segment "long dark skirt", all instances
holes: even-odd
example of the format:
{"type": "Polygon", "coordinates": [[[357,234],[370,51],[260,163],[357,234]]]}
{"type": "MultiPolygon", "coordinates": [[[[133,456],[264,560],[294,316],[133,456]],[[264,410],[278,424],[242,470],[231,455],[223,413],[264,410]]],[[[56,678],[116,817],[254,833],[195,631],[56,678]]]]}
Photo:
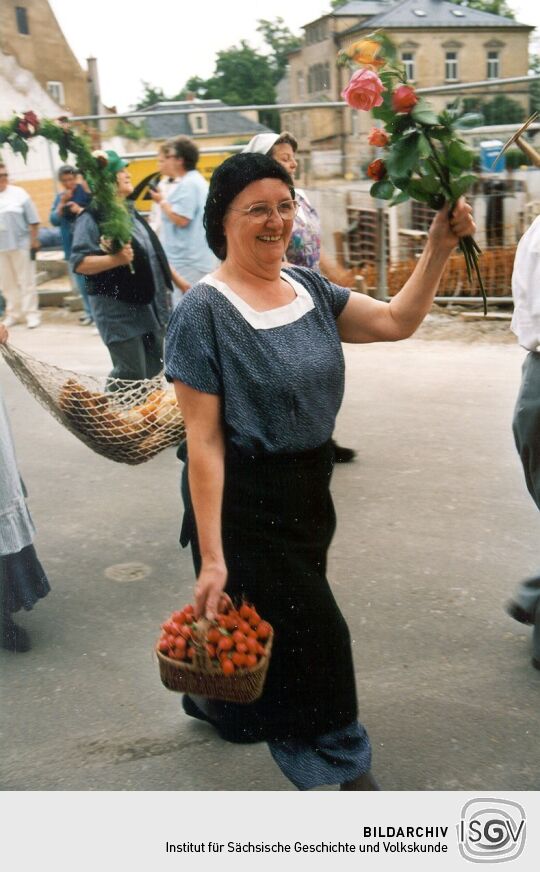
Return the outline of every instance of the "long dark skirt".
{"type": "MultiPolygon", "coordinates": [[[[327,553],[335,528],[335,515],[329,488],[333,465],[331,446],[327,444],[316,449],[297,454],[254,457],[229,447],[226,454],[223,511],[223,543],[228,572],[227,591],[234,601],[249,600],[274,627],[274,645],[263,696],[252,705],[213,702],[207,710],[223,737],[233,741],[284,740],[295,737],[309,739],[349,725],[356,720],[357,707],[349,631],[330,589],[326,576],[327,553]]],[[[193,513],[189,496],[186,465],[183,478],[185,512],[181,540],[183,545],[191,542],[196,573],[201,565],[193,513]]]]}
{"type": "Polygon", "coordinates": [[[28,545],[18,552],[0,557],[0,616],[14,613],[21,609],[30,610],[40,598],[45,597],[50,590],[49,582],[33,545],[28,545]]]}

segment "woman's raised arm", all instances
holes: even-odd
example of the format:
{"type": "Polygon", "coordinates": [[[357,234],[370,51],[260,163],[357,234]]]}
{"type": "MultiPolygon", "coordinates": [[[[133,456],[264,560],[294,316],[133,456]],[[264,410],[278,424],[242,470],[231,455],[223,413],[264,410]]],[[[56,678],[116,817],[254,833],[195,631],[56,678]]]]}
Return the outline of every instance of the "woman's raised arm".
{"type": "Polygon", "coordinates": [[[388,304],[363,295],[353,293],[337,321],[341,341],[353,343],[364,343],[380,341],[394,341],[406,338],[412,335],[429,312],[448,258],[459,242],[459,238],[474,234],[476,228],[472,216],[472,209],[461,197],[450,216],[448,207],[443,208],[435,217],[431,226],[426,246],[412,274],[398,294],[388,304]]]}

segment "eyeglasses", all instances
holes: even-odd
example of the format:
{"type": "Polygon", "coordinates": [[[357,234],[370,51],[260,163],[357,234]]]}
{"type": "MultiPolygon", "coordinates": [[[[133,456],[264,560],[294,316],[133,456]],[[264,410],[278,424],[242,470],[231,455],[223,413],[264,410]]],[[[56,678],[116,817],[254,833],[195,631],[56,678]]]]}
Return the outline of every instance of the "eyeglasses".
{"type": "Polygon", "coordinates": [[[0,173],[0,178],[8,178],[9,174],[7,173],[0,173]]]}
{"type": "Polygon", "coordinates": [[[257,203],[245,209],[237,209],[230,207],[230,211],[235,211],[246,215],[251,222],[257,224],[261,224],[270,219],[275,209],[283,221],[293,220],[297,212],[299,205],[295,200],[284,200],[274,207],[264,203],[257,203]]]}

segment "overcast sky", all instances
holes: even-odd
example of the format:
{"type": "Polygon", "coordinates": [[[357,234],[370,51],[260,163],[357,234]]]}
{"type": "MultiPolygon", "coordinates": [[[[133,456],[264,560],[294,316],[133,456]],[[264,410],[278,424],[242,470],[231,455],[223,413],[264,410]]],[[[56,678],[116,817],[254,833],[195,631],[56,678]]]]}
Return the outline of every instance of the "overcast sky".
{"type": "MultiPolygon", "coordinates": [[[[282,17],[293,32],[300,33],[302,26],[330,9],[330,0],[273,0],[260,6],[252,0],[205,0],[201,3],[178,0],[149,0],[143,4],[125,4],[115,0],[95,0],[82,4],[73,0],[48,0],[70,45],[83,66],[87,57],[95,56],[98,60],[103,103],[117,106],[119,111],[126,110],[136,103],[142,92],[141,80],[145,80],[171,94],[177,92],[193,74],[206,78],[213,72],[216,52],[237,44],[244,38],[255,47],[261,47],[260,38],[256,30],[257,19],[282,17]]],[[[510,0],[519,21],[540,27],[540,3],[536,0],[510,0]]]]}

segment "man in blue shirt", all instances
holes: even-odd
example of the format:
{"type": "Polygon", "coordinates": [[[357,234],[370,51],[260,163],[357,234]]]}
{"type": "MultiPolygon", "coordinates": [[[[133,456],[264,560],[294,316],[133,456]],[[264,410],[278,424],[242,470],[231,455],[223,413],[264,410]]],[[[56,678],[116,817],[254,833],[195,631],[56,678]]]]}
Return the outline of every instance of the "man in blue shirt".
{"type": "MultiPolygon", "coordinates": [[[[171,187],[166,197],[160,192],[151,192],[152,199],[162,208],[162,241],[169,263],[180,275],[185,282],[187,289],[217,267],[217,261],[207,243],[203,220],[204,209],[208,191],[208,184],[196,167],[199,155],[198,149],[194,142],[185,136],[179,136],[166,143],[163,149],[163,171],[169,177],[179,179],[179,183],[171,187]]],[[[182,297],[176,289],[173,294],[173,303],[178,303],[182,297]]]]}
{"type": "MultiPolygon", "coordinates": [[[[71,255],[75,222],[77,218],[91,202],[91,195],[85,183],[78,181],[78,171],[74,166],[64,165],[58,170],[58,179],[64,190],[57,194],[52,205],[49,217],[51,224],[60,228],[65,259],[69,263],[71,255]]],[[[82,324],[89,325],[93,323],[93,318],[88,296],[85,276],[76,274],[69,266],[70,276],[82,299],[84,308],[84,314],[80,319],[82,324]]]]}

